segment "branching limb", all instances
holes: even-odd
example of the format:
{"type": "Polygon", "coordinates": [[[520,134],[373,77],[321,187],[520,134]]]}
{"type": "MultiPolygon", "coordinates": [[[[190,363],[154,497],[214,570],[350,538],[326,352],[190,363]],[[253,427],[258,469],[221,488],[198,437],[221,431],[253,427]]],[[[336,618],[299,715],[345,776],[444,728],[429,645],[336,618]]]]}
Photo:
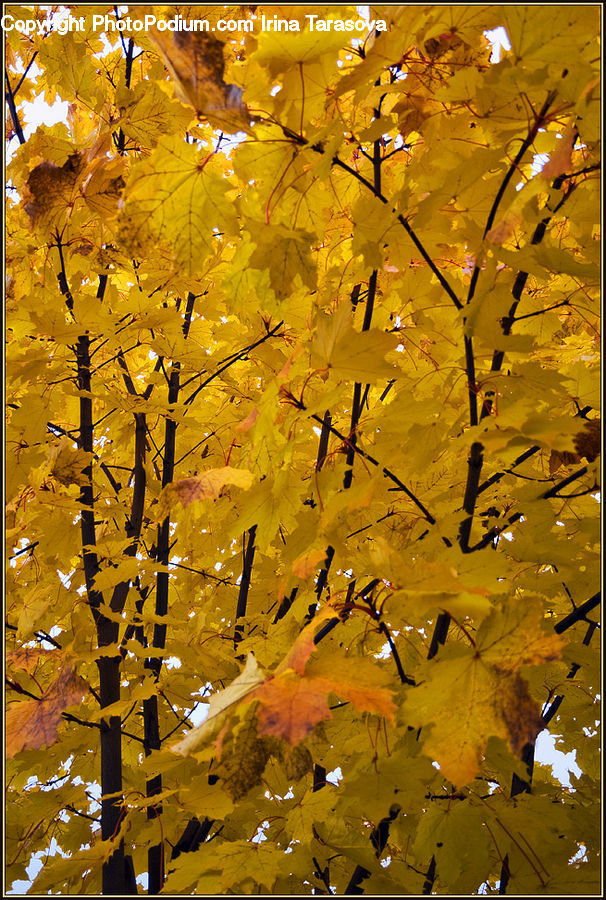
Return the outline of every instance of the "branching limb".
{"type": "Polygon", "coordinates": [[[554,629],[557,634],[561,634],[571,627],[579,621],[587,621],[586,617],[589,612],[599,605],[601,598],[601,591],[599,591],[554,626],[554,629]]]}
{"type": "Polygon", "coordinates": [[[8,72],[5,68],[5,79],[6,87],[5,96],[9,109],[13,126],[13,129],[21,145],[22,145],[26,142],[15,103],[15,95],[21,83],[21,80],[14,91],[11,87],[8,72]]]}
{"type": "Polygon", "coordinates": [[[196,389],[184,402],[185,406],[191,404],[197,395],[211,382],[236,362],[244,357],[252,350],[276,334],[284,322],[280,321],[276,326],[260,339],[243,350],[211,375],[200,385],[196,389]]]}

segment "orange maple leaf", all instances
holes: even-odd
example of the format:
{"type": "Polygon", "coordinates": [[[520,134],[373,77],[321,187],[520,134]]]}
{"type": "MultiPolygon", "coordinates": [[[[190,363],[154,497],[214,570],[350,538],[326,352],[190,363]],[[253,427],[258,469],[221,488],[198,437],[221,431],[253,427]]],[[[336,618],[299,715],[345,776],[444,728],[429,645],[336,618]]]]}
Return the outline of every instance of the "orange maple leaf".
{"type": "Polygon", "coordinates": [[[85,694],[86,685],[71,667],[66,667],[38,700],[21,701],[13,704],[8,708],[6,715],[6,752],[8,759],[24,750],[41,748],[53,744],[57,739],[58,728],[64,709],[80,702],[85,694]]]}
{"type": "Polygon", "coordinates": [[[395,707],[390,690],[370,685],[365,687],[324,677],[298,677],[295,672],[289,670],[269,679],[252,694],[249,699],[257,699],[261,706],[258,716],[260,734],[276,735],[283,738],[294,746],[304,739],[320,721],[332,717],[328,702],[328,695],[332,693],[351,702],[357,709],[385,716],[393,720],[395,707]]]}
{"type": "Polygon", "coordinates": [[[327,700],[327,693],[322,679],[301,678],[291,671],[287,671],[276,677],[269,679],[254,692],[249,699],[258,699],[261,705],[258,716],[259,734],[274,735],[283,738],[293,746],[301,742],[313,729],[319,721],[332,717],[327,700]]]}

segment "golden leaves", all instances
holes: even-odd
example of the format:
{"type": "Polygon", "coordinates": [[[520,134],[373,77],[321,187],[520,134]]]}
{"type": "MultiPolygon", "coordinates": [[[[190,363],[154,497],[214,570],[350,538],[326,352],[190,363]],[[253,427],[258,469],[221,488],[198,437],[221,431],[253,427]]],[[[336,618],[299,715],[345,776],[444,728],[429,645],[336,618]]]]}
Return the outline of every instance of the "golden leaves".
{"type": "Polygon", "coordinates": [[[120,242],[137,256],[144,255],[152,245],[156,252],[167,248],[177,265],[181,265],[187,275],[198,273],[208,257],[214,257],[220,246],[218,233],[232,235],[238,232],[237,203],[230,194],[231,186],[223,171],[224,158],[186,143],[180,136],[162,137],[148,158],[143,159],[132,169],[125,188],[125,201],[119,224],[120,242]]]}
{"type": "Polygon", "coordinates": [[[39,749],[52,744],[57,740],[58,728],[62,718],[62,713],[66,708],[80,703],[86,692],[86,685],[73,668],[65,666],[39,700],[20,701],[9,706],[6,713],[6,753],[9,758],[24,750],[39,749]]]}
{"type": "Polygon", "coordinates": [[[351,322],[351,313],[347,304],[342,304],[331,317],[322,316],[318,327],[317,334],[312,346],[312,364],[318,368],[325,368],[335,371],[336,377],[373,383],[382,379],[393,377],[397,371],[396,366],[385,359],[386,354],[396,349],[400,339],[375,328],[360,332],[355,330],[351,322]]]}
{"type": "Polygon", "coordinates": [[[170,101],[158,84],[141,81],[131,89],[123,87],[117,92],[115,102],[120,111],[120,127],[126,137],[132,139],[141,147],[154,147],[161,135],[173,133],[176,128],[186,129],[191,119],[191,113],[176,101],[170,101]]]}
{"type": "MultiPolygon", "coordinates": [[[[286,34],[270,31],[263,32],[258,41],[258,47],[252,55],[252,60],[257,64],[267,68],[272,78],[293,69],[298,72],[302,66],[311,65],[327,54],[336,54],[345,42],[342,34],[332,31],[327,33],[304,29],[286,34]]],[[[291,6],[287,11],[292,21],[301,11],[291,6]]]]}
{"type": "Polygon", "coordinates": [[[251,255],[249,263],[252,268],[263,270],[269,269],[270,283],[277,298],[286,298],[292,291],[298,277],[311,290],[315,290],[317,277],[316,268],[310,252],[317,238],[312,233],[292,230],[282,225],[274,225],[264,224],[255,229],[255,238],[256,248],[251,255]]]}

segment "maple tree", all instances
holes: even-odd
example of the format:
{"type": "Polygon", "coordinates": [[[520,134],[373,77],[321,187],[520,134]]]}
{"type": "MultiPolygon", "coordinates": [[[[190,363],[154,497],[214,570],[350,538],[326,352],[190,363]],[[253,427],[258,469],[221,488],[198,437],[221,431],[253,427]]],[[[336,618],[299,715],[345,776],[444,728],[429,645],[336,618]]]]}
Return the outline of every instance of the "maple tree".
{"type": "MultiPolygon", "coordinates": [[[[7,130],[16,148],[7,167],[7,701],[7,882],[23,879],[33,854],[43,859],[33,892],[135,894],[146,878],[149,893],[577,894],[599,892],[599,414],[599,8],[572,6],[388,6],[369,9],[387,28],[352,32],[310,29],[306,15],[357,21],[359,7],[130,7],[131,22],[174,17],[217,24],[217,31],[92,30],[90,7],[68,7],[87,27],[66,33],[34,26],[48,15],[35,6],[8,7],[28,27],[6,31],[7,130]],[[569,789],[533,758],[536,737],[548,724],[583,772],[569,789]],[[25,101],[68,101],[66,122],[24,133],[25,101]],[[505,27],[511,48],[495,63],[485,31],[505,27]],[[250,28],[263,12],[299,25],[282,32],[250,28]]],[[[94,8],[117,24],[124,7],[94,8]]]]}

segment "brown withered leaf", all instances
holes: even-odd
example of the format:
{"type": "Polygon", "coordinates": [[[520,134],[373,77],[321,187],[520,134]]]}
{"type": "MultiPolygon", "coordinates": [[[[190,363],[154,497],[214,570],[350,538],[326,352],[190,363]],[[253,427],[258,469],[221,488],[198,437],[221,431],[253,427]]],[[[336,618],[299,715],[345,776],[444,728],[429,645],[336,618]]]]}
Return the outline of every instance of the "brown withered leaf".
{"type": "Polygon", "coordinates": [[[575,453],[563,451],[552,450],[550,455],[549,464],[549,472],[552,476],[562,465],[567,466],[578,464],[580,461],[580,457],[575,453]]]}
{"type": "Polygon", "coordinates": [[[519,674],[515,673],[503,679],[498,690],[495,691],[495,700],[505,727],[505,731],[511,751],[517,757],[521,757],[523,749],[527,743],[533,743],[543,726],[539,707],[530,695],[527,683],[519,674]]]}
{"type": "Polygon", "coordinates": [[[86,685],[71,667],[65,667],[39,700],[20,701],[9,706],[5,720],[5,744],[7,757],[11,758],[16,754],[24,750],[48,747],[57,740],[58,727],[62,717],[62,712],[68,707],[80,703],[86,692],[86,685]]]}
{"type": "Polygon", "coordinates": [[[175,85],[175,93],[179,100],[193,108],[198,116],[206,118],[227,133],[234,133],[241,130],[248,130],[251,121],[242,99],[242,89],[233,84],[226,84],[224,80],[224,68],[223,43],[207,32],[177,32],[173,33],[156,31],[151,37],[152,42],[159,51],[175,85]]]}
{"type": "Polygon", "coordinates": [[[579,456],[584,457],[590,462],[594,461],[601,453],[601,421],[599,418],[585,421],[583,429],[577,433],[574,439],[574,446],[579,456]]]}
{"type": "Polygon", "coordinates": [[[59,166],[47,160],[37,165],[29,174],[26,184],[26,189],[24,199],[24,208],[34,226],[43,220],[50,223],[68,207],[72,201],[73,191],[79,174],[83,168],[84,162],[80,153],[76,152],[69,156],[63,166],[59,166]]]}
{"type": "Polygon", "coordinates": [[[581,430],[574,436],[573,443],[576,452],[551,450],[549,464],[549,471],[552,476],[562,465],[569,466],[580,464],[582,456],[592,463],[601,453],[601,419],[586,420],[581,430]]]}
{"type": "Polygon", "coordinates": [[[220,761],[212,770],[222,779],[223,788],[234,801],[241,799],[249,790],[260,783],[265,767],[270,755],[270,739],[259,739],[256,717],[249,714],[243,722],[239,722],[237,728],[232,729],[228,737],[222,741],[218,754],[220,761]]]}

